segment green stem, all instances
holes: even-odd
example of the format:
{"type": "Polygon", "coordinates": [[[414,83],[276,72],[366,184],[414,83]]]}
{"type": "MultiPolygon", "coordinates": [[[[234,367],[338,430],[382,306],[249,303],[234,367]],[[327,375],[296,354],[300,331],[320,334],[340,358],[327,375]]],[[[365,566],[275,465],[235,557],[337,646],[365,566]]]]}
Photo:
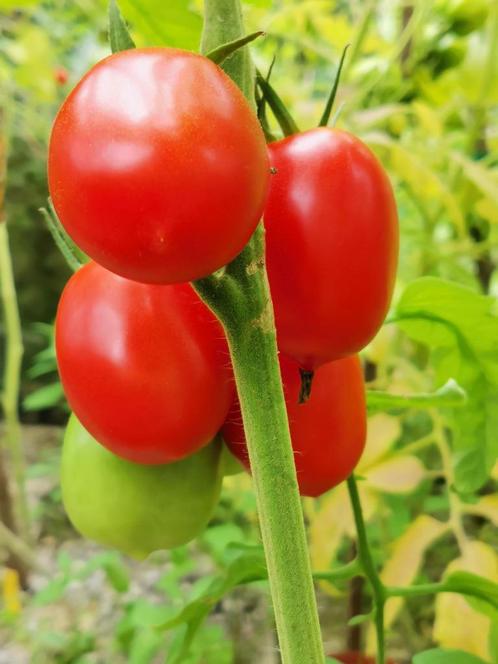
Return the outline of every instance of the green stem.
{"type": "Polygon", "coordinates": [[[29,528],[29,515],[25,487],[25,475],[21,428],[18,415],[18,404],[21,364],[23,352],[22,335],[9,244],[7,226],[5,221],[0,221],[0,287],[5,327],[5,363],[1,401],[5,419],[5,437],[8,447],[16,484],[15,506],[16,520],[21,536],[27,540],[29,528]]]}
{"type": "MultiPolygon", "coordinates": [[[[441,582],[436,582],[403,587],[386,587],[385,592],[388,597],[401,597],[406,598],[415,597],[443,592],[449,592],[450,590],[446,586],[445,581],[441,582]]],[[[453,588],[450,592],[456,592],[453,588]]]]}
{"type": "Polygon", "coordinates": [[[330,570],[322,572],[313,572],[313,578],[318,581],[326,581],[333,582],[343,580],[348,580],[356,576],[363,576],[360,562],[356,557],[355,559],[346,564],[345,564],[340,567],[334,568],[330,570]]]}
{"type": "Polygon", "coordinates": [[[366,529],[356,481],[353,474],[347,480],[349,494],[354,517],[357,534],[357,539],[358,557],[366,577],[371,585],[375,607],[375,626],[377,638],[377,664],[384,664],[385,658],[384,623],[384,609],[386,598],[386,589],[380,578],[371,553],[366,533],[366,529]]]}
{"type": "MultiPolygon", "coordinates": [[[[201,43],[201,52],[207,54],[222,45],[245,36],[240,0],[204,0],[204,22],[201,43]]],[[[223,69],[238,85],[251,105],[255,108],[254,91],[254,69],[248,47],[244,47],[239,50],[223,63],[223,69]]]]}
{"type": "MultiPolygon", "coordinates": [[[[222,272],[193,284],[200,295],[221,321],[226,331],[239,398],[251,465],[259,518],[282,660],[283,664],[323,664],[324,656],[305,530],[279,368],[273,310],[265,266],[264,243],[264,229],[261,223],[249,243],[237,258],[222,272]]],[[[244,35],[240,0],[205,0],[205,15],[202,50],[206,52],[244,35]]],[[[254,71],[248,51],[246,46],[223,64],[225,70],[240,88],[254,108],[254,71]]]]}
{"type": "Polygon", "coordinates": [[[264,262],[264,230],[260,225],[248,246],[227,268],[223,278],[212,277],[194,284],[197,290],[224,325],[229,344],[247,441],[260,523],[282,659],[283,664],[321,664],[324,658],[304,525],[277,356],[277,349],[272,307],[264,262]]]}

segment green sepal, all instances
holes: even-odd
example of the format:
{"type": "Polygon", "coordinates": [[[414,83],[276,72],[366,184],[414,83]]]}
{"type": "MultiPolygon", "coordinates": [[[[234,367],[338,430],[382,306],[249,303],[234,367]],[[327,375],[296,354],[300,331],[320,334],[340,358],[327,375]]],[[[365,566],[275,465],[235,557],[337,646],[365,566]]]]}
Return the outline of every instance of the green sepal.
{"type": "Polygon", "coordinates": [[[257,83],[261,91],[263,96],[270,107],[284,135],[289,136],[300,132],[300,130],[281,99],[271,85],[261,73],[257,70],[256,77],[257,83]]]}
{"type": "Polygon", "coordinates": [[[262,31],[257,31],[248,35],[226,43],[206,53],[206,57],[211,60],[216,64],[219,65],[225,61],[229,57],[243,47],[261,36],[266,34],[262,31]]]}
{"type": "Polygon", "coordinates": [[[318,126],[323,127],[327,126],[329,121],[336,95],[344,62],[346,54],[350,44],[346,44],[343,50],[333,85],[326,103],[326,105],[318,126]]]}
{"type": "Polygon", "coordinates": [[[135,44],[130,34],[127,26],[118,6],[116,0],[110,0],[109,5],[109,40],[112,53],[116,53],[122,51],[135,48],[135,44]]]}

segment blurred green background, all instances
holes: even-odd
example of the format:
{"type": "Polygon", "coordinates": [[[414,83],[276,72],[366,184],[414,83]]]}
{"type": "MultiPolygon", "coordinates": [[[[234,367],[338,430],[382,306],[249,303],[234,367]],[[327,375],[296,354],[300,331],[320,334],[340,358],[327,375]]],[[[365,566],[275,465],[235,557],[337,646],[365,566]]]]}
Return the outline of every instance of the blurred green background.
{"type": "MultiPolygon", "coordinates": [[[[465,341],[461,355],[431,327],[423,331],[386,325],[363,355],[369,387],[403,393],[428,393],[455,377],[470,395],[465,417],[433,410],[378,413],[370,419],[369,456],[359,471],[367,478],[362,495],[376,552],[391,583],[436,580],[452,564],[498,580],[498,516],[497,471],[472,483],[481,465],[452,465],[452,451],[461,432],[483,449],[496,451],[498,399],[497,354],[498,326],[488,326],[498,291],[498,2],[494,0],[255,0],[244,2],[247,31],[264,30],[267,35],[250,45],[256,65],[265,73],[275,57],[271,81],[303,130],[318,124],[344,46],[350,44],[335,106],[336,124],[357,134],[376,152],[390,174],[396,193],[401,227],[401,250],[395,303],[418,278],[431,275],[451,283],[426,290],[423,306],[441,310],[465,341]],[[437,525],[449,514],[450,530],[437,525]],[[461,493],[453,491],[455,477],[461,493]]],[[[26,438],[31,494],[40,557],[51,573],[37,576],[22,620],[17,586],[4,579],[0,634],[0,662],[155,662],[165,642],[148,626],[164,609],[164,597],[175,606],[202,592],[217,570],[226,570],[234,553],[225,546],[235,539],[256,545],[258,538],[249,478],[230,478],[213,524],[198,544],[138,569],[124,559],[77,540],[61,512],[57,478],[59,431],[26,438]]],[[[107,54],[107,3],[102,0],[0,1],[0,108],[8,150],[5,202],[25,348],[21,389],[23,422],[63,424],[67,410],[56,374],[51,330],[58,298],[70,272],[53,242],[39,209],[47,204],[46,153],[52,120],[63,99],[91,65],[107,54]]],[[[498,661],[498,627],[474,607],[450,596],[422,599],[389,610],[390,646],[399,662],[409,661],[413,653],[435,644],[464,649],[490,663],[498,661]]],[[[274,662],[275,648],[264,603],[267,591],[263,587],[232,593],[225,607],[220,599],[212,620],[200,629],[188,658],[183,663],[274,662]]],[[[120,5],[138,45],[166,45],[197,49],[202,24],[200,0],[121,0],[120,5]]],[[[353,537],[342,486],[319,502],[306,505],[314,563],[319,570],[350,555],[353,537]]],[[[323,587],[322,618],[331,652],[363,642],[372,650],[371,626],[344,627],[354,589],[323,587]]],[[[184,625],[172,633],[168,647],[171,654],[182,642],[184,625]]],[[[0,364],[5,324],[0,320],[0,364]]],[[[359,608],[369,610],[364,591],[359,608]]]]}

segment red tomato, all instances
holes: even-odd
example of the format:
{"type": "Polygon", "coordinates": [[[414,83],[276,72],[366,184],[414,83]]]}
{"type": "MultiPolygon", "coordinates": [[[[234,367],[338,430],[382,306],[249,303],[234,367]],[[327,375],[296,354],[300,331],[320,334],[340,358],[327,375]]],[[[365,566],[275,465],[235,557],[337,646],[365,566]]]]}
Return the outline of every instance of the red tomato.
{"type": "Polygon", "coordinates": [[[68,74],[67,70],[63,67],[57,67],[54,71],[54,78],[56,82],[60,85],[64,85],[67,83],[68,79],[68,74]]]}
{"type": "MultiPolygon", "coordinates": [[[[319,496],[347,478],[356,466],[364,449],[366,432],[366,409],[364,383],[359,358],[354,356],[323,365],[316,371],[310,398],[303,404],[297,404],[300,387],[300,377],[297,362],[280,355],[280,365],[300,493],[306,496],[319,496]]],[[[249,461],[239,403],[236,399],[222,431],[226,443],[234,455],[249,469],[249,461]]]]}
{"type": "Polygon", "coordinates": [[[208,275],[234,258],[248,241],[262,214],[269,178],[269,160],[263,134],[254,114],[240,91],[222,70],[208,59],[197,54],[172,48],[146,48],[119,52],[101,61],[90,70],[66,99],[55,120],[50,141],[48,168],[50,194],[61,222],[75,242],[91,257],[108,269],[128,278],[149,283],[185,282],[208,275]]]}
{"type": "MultiPolygon", "coordinates": [[[[344,664],[376,664],[376,658],[372,656],[369,656],[357,651],[350,651],[342,653],[330,655],[344,664]]],[[[386,664],[395,664],[392,659],[389,658],[386,660],[386,664]]]]}
{"type": "Polygon", "coordinates": [[[297,360],[304,369],[313,370],[322,363],[350,355],[359,351],[375,336],[387,313],[394,285],[398,251],[398,228],[395,201],[387,175],[373,154],[360,140],[341,130],[321,128],[290,136],[269,146],[271,163],[278,171],[272,178],[265,216],[267,265],[276,318],[279,346],[282,351],[297,360]]]}
{"type": "Polygon", "coordinates": [[[72,276],[61,297],[56,318],[56,349],[60,375],[69,404],[85,428],[106,447],[120,457],[140,463],[159,464],[178,460],[191,454],[212,440],[225,420],[234,392],[228,349],[221,326],[189,284],[171,285],[147,285],[124,279],[90,262],[72,276]]]}

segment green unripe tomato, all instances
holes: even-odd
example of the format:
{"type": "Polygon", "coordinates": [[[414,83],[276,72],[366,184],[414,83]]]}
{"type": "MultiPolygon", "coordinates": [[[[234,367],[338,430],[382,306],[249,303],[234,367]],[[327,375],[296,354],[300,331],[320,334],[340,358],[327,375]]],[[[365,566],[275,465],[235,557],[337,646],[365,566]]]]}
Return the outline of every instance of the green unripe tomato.
{"type": "Polygon", "coordinates": [[[116,456],[103,447],[85,430],[73,414],[67,426],[63,444],[61,478],[63,503],[69,518],[77,530],[87,538],[120,550],[135,558],[142,559],[154,551],[173,548],[184,544],[196,537],[204,528],[209,520],[219,497],[222,476],[221,443],[217,440],[181,461],[163,465],[150,466],[133,463],[116,456]]]}
{"type": "Polygon", "coordinates": [[[242,473],[246,470],[243,465],[228,449],[225,444],[222,445],[221,460],[223,471],[223,476],[232,476],[242,473]]]}

